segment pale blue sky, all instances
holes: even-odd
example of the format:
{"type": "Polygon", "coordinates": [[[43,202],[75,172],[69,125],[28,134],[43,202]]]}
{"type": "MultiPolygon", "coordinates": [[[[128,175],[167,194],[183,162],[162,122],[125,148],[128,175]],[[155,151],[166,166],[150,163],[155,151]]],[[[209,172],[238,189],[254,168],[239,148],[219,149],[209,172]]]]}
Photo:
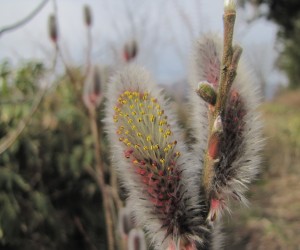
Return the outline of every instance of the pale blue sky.
{"type": "MultiPolygon", "coordinates": [[[[137,62],[149,68],[160,82],[172,82],[186,77],[186,69],[193,39],[203,32],[209,31],[222,33],[222,18],[223,0],[188,0],[184,1],[168,0],[151,0],[146,1],[132,0],[57,0],[58,4],[60,30],[64,51],[69,61],[77,65],[84,63],[86,43],[85,28],[82,21],[82,7],[85,3],[92,7],[94,21],[93,30],[93,39],[94,43],[93,54],[93,62],[98,63],[111,63],[116,60],[111,48],[117,51],[117,56],[120,56],[122,45],[135,34],[141,48],[137,62]],[[134,29],[133,31],[129,16],[133,16],[134,29]]],[[[20,29],[4,34],[0,39],[0,60],[8,58],[15,63],[23,59],[38,58],[47,62],[52,52],[52,45],[48,38],[47,31],[47,19],[53,8],[51,0],[46,7],[29,23],[20,29]]],[[[265,62],[267,70],[272,70],[272,64],[276,56],[275,47],[275,39],[277,30],[275,25],[265,20],[261,20],[248,27],[243,20],[244,13],[240,12],[236,27],[236,40],[244,46],[245,54],[253,55],[259,51],[264,51],[265,55],[261,59],[265,62]]],[[[42,0],[0,0],[0,27],[8,25],[23,17],[39,4],[42,0]]],[[[279,81],[278,76],[273,73],[268,82],[279,81]]]]}

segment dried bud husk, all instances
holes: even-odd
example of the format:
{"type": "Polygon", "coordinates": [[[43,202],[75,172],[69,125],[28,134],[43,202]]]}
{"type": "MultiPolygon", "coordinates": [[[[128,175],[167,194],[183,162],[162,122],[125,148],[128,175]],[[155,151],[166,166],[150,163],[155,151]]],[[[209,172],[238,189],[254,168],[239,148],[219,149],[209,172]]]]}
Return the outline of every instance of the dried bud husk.
{"type": "Polygon", "coordinates": [[[83,93],[83,99],[84,103],[87,108],[92,108],[94,109],[100,105],[103,98],[102,87],[103,83],[101,82],[103,81],[101,75],[100,70],[97,66],[93,66],[89,72],[88,76],[84,84],[83,93]]]}
{"type": "Polygon", "coordinates": [[[56,17],[54,15],[50,15],[48,21],[48,30],[50,39],[55,43],[57,42],[58,34],[57,28],[57,24],[56,17]]]}
{"type": "Polygon", "coordinates": [[[210,202],[210,209],[209,213],[208,218],[211,222],[215,221],[218,217],[219,218],[223,211],[226,205],[224,200],[220,199],[213,198],[210,202]]]}
{"type": "Polygon", "coordinates": [[[125,44],[124,49],[124,58],[126,62],[128,62],[132,60],[137,56],[138,50],[138,46],[136,41],[134,40],[131,41],[125,44]]]}
{"type": "Polygon", "coordinates": [[[223,132],[223,124],[222,119],[220,115],[218,115],[214,122],[213,127],[213,132],[219,132],[219,133],[223,132]]]}
{"type": "Polygon", "coordinates": [[[211,105],[215,105],[216,104],[217,94],[215,90],[211,84],[207,82],[200,82],[197,90],[196,91],[199,96],[206,102],[211,105]]]}
{"type": "Polygon", "coordinates": [[[87,26],[91,26],[92,24],[92,15],[91,10],[89,6],[90,5],[85,5],[84,8],[84,21],[87,26]]]}
{"type": "Polygon", "coordinates": [[[220,150],[221,134],[217,132],[216,132],[212,134],[209,140],[208,149],[208,154],[210,158],[214,160],[218,159],[220,150]]]}

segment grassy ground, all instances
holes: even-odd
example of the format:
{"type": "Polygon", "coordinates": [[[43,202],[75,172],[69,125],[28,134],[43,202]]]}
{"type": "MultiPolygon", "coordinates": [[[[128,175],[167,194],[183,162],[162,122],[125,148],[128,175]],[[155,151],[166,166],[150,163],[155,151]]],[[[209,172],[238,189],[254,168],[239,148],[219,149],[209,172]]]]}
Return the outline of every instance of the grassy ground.
{"type": "Polygon", "coordinates": [[[260,250],[267,249],[283,249],[300,250],[300,91],[284,93],[271,102],[264,104],[262,108],[263,117],[265,122],[265,135],[267,139],[265,148],[263,169],[258,181],[249,189],[250,204],[249,208],[234,207],[232,215],[225,218],[225,225],[227,237],[227,245],[226,249],[256,249],[260,250]]]}

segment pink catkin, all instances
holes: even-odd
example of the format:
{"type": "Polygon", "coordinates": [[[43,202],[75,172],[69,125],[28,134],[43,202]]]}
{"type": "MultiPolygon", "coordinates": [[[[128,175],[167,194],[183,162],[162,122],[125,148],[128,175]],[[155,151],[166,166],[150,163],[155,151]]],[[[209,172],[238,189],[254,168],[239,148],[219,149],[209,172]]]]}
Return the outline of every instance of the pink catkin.
{"type": "MultiPolygon", "coordinates": [[[[245,120],[244,120],[246,113],[245,106],[241,96],[234,88],[230,93],[225,112],[223,120],[223,134],[221,139],[218,145],[218,153],[221,157],[219,162],[215,165],[216,178],[217,182],[215,184],[216,188],[213,191],[213,196],[216,200],[223,195],[221,190],[223,190],[224,186],[231,178],[235,178],[235,170],[231,167],[233,163],[237,160],[239,156],[239,152],[243,152],[244,143],[244,139],[245,120]]],[[[216,154],[216,150],[212,150],[212,154],[216,154]]],[[[214,144],[211,145],[212,149],[215,149],[214,144]]],[[[237,196],[234,193],[233,196],[237,196]]],[[[221,209],[224,206],[220,206],[221,209]]]]}

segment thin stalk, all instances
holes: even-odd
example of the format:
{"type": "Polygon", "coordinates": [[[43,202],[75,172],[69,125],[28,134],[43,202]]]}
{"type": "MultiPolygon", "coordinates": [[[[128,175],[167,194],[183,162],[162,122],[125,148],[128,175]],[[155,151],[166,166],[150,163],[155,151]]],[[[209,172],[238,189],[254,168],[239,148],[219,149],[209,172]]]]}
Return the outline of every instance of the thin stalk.
{"type": "Polygon", "coordinates": [[[227,82],[228,73],[231,63],[233,51],[232,44],[233,39],[234,27],[236,16],[236,11],[232,10],[233,11],[225,11],[223,19],[224,29],[223,52],[222,60],[221,73],[219,85],[218,94],[215,111],[215,113],[214,117],[216,117],[215,115],[223,112],[223,111],[226,101],[228,93],[232,84],[227,82]]]}
{"type": "Polygon", "coordinates": [[[93,250],[97,250],[97,249],[93,243],[91,242],[90,237],[89,237],[87,232],[85,230],[79,217],[75,217],[74,219],[74,223],[77,228],[79,231],[83,236],[85,240],[90,246],[91,249],[93,250]]]}
{"type": "Polygon", "coordinates": [[[94,141],[94,150],[95,154],[96,166],[95,172],[96,172],[97,179],[96,179],[102,194],[103,205],[105,216],[106,227],[108,248],[110,250],[114,250],[114,244],[113,227],[111,211],[110,206],[110,201],[108,191],[106,188],[104,176],[104,170],[101,157],[101,147],[99,139],[99,129],[96,118],[96,110],[91,108],[87,111],[89,111],[89,115],[91,131],[94,141]]]}
{"type": "Polygon", "coordinates": [[[93,44],[92,42],[92,38],[91,27],[89,26],[87,26],[87,45],[86,62],[86,67],[84,75],[84,79],[85,81],[87,77],[91,67],[91,56],[93,44]]]}

